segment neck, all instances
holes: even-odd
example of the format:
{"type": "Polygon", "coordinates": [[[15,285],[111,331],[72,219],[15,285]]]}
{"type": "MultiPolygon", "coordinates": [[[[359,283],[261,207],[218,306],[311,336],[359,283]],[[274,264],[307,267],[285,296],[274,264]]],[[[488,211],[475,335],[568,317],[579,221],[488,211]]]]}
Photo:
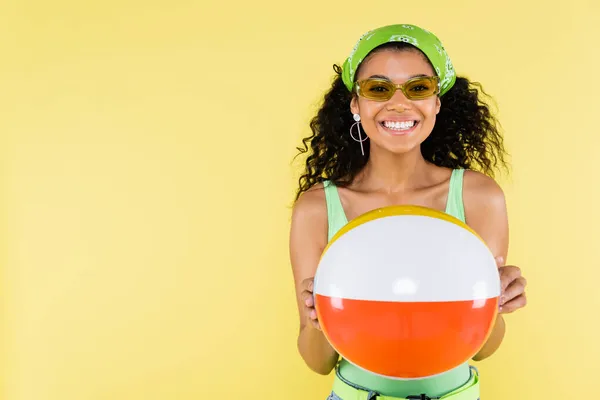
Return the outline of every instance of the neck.
{"type": "Polygon", "coordinates": [[[423,157],[418,147],[411,152],[403,154],[395,154],[377,149],[371,152],[367,163],[360,176],[359,181],[362,186],[374,191],[380,191],[389,193],[402,191],[414,188],[423,176],[426,167],[428,163],[423,157]]]}

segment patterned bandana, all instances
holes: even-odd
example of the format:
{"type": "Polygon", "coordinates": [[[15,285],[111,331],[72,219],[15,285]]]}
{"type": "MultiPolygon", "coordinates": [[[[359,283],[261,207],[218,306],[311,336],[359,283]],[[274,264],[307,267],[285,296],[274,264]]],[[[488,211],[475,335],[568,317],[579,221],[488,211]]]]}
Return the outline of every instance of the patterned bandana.
{"type": "Polygon", "coordinates": [[[406,42],[416,47],[424,53],[433,65],[437,74],[440,78],[440,96],[446,93],[455,83],[456,77],[453,65],[442,44],[434,34],[424,29],[413,25],[403,24],[385,26],[368,32],[361,36],[343,65],[342,70],[342,78],[348,90],[352,91],[356,71],[359,65],[372,50],[383,44],[391,42],[406,42]]]}

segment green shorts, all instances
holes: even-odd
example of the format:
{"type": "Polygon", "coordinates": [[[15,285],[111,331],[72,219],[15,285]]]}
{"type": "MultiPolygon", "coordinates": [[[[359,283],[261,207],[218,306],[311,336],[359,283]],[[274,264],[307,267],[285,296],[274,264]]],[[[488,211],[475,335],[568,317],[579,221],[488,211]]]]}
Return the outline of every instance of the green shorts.
{"type": "Polygon", "coordinates": [[[403,398],[380,395],[374,392],[355,387],[350,383],[343,380],[336,369],[336,376],[333,385],[333,389],[327,400],[419,400],[432,400],[436,399],[443,400],[480,400],[479,376],[477,368],[470,366],[471,375],[469,380],[462,386],[440,397],[428,397],[424,394],[416,393],[408,398],[403,398]]]}

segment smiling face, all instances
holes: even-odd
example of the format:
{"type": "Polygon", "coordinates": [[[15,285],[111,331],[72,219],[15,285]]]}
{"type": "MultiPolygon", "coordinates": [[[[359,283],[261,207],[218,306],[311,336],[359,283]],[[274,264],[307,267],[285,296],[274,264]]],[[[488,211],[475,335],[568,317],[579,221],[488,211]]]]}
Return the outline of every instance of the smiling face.
{"type": "MultiPolygon", "coordinates": [[[[351,105],[352,113],[361,115],[361,125],[371,141],[371,151],[378,151],[385,150],[397,154],[406,153],[420,148],[420,144],[430,135],[435,123],[436,116],[440,108],[439,96],[435,95],[419,100],[409,100],[401,90],[397,90],[389,100],[383,101],[377,101],[354,95],[351,105]]],[[[435,76],[435,72],[423,54],[415,50],[403,50],[387,49],[372,53],[361,65],[357,77],[357,81],[374,77],[388,80],[395,84],[402,84],[417,76],[435,76]]]]}

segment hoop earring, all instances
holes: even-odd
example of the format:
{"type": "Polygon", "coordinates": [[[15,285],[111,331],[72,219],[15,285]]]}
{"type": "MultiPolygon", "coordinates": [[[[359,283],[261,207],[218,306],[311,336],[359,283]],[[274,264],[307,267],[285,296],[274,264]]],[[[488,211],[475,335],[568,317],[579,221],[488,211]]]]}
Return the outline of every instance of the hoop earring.
{"type": "Polygon", "coordinates": [[[361,134],[360,123],[360,115],[358,114],[353,114],[353,117],[356,122],[350,127],[350,135],[354,141],[359,142],[361,147],[361,152],[364,157],[364,151],[363,142],[367,140],[368,136],[363,139],[361,134]],[[356,139],[353,134],[353,129],[356,125],[359,139],[356,139]]]}

